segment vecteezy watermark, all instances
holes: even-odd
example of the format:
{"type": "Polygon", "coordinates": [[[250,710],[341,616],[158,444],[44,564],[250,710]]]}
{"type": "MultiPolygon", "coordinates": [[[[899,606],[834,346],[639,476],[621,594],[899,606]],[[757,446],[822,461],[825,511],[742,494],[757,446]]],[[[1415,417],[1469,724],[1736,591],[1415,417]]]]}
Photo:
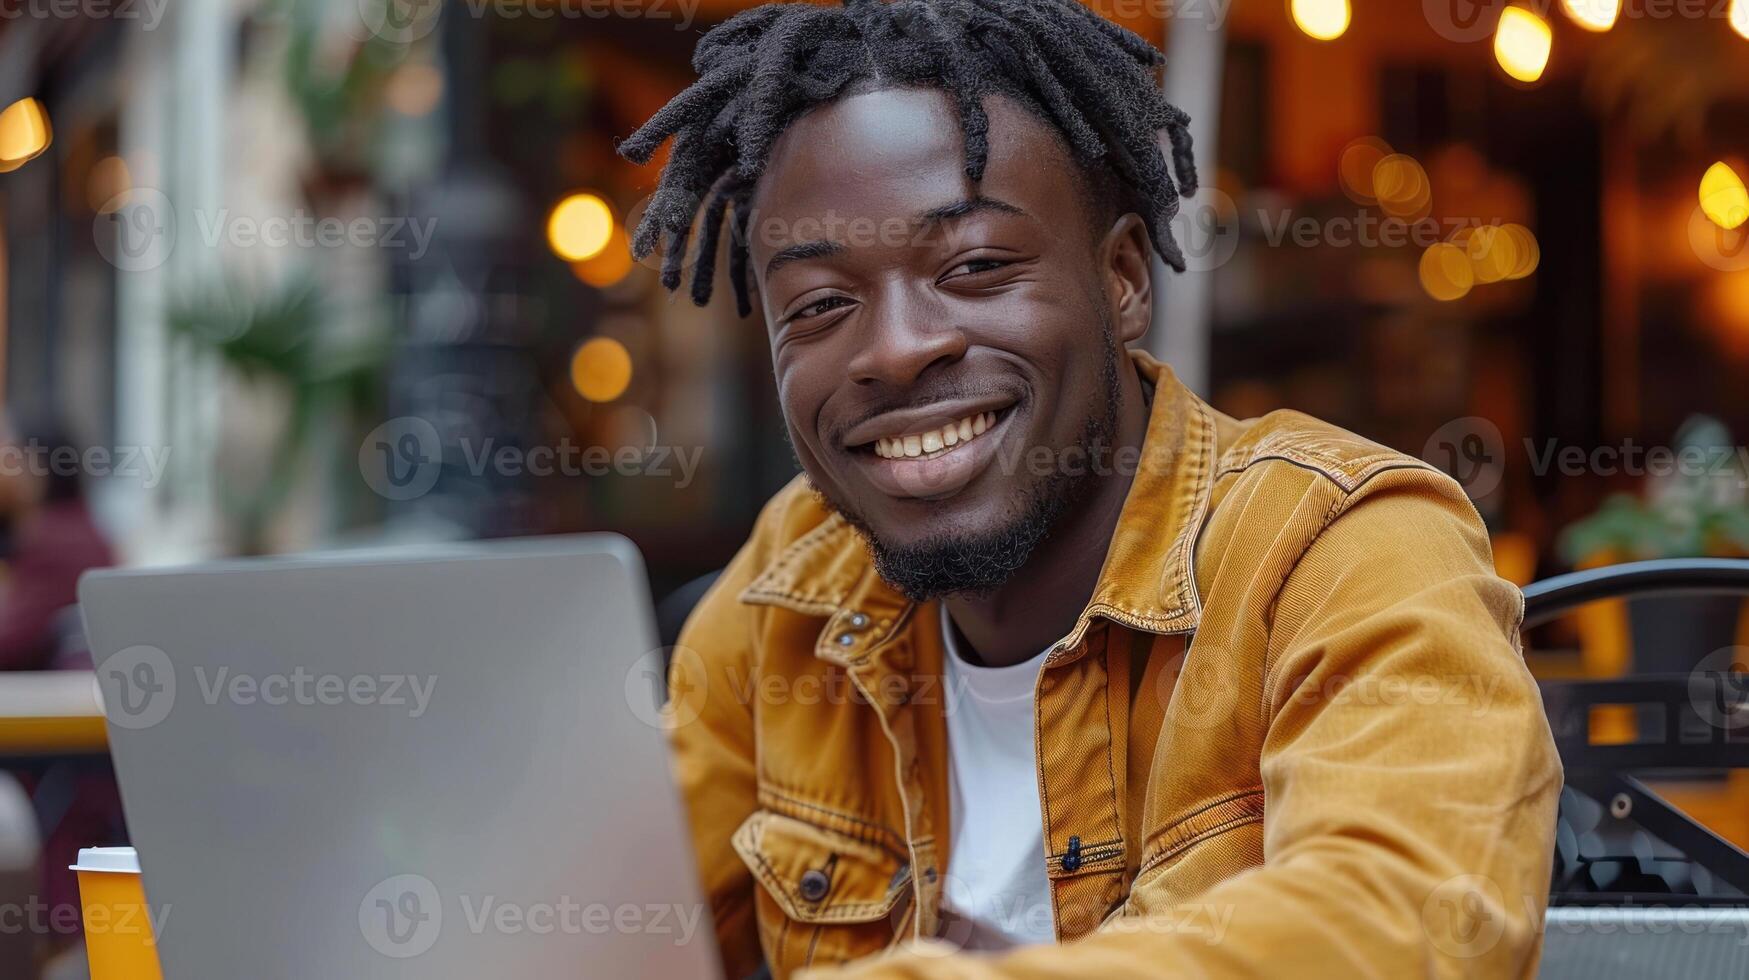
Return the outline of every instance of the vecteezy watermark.
{"type": "Polygon", "coordinates": [[[1729,646],[1718,649],[1701,660],[1689,675],[1689,691],[1691,707],[1710,726],[1727,730],[1749,729],[1749,647],[1729,646]]]}
{"type": "Polygon", "coordinates": [[[0,21],[24,19],[39,20],[99,20],[138,21],[143,30],[153,30],[160,24],[169,0],[0,0],[0,21]]]}
{"type": "Polygon", "coordinates": [[[410,44],[430,34],[436,28],[445,0],[357,0],[357,8],[363,28],[371,35],[394,44],[410,44]]]}
{"type": "Polygon", "coordinates": [[[137,480],[143,489],[152,489],[160,484],[168,465],[171,451],[168,447],[102,446],[79,448],[64,444],[46,445],[33,438],[21,444],[0,445],[0,476],[69,477],[81,476],[95,478],[137,480]]]}
{"type": "Polygon", "coordinates": [[[490,473],[506,477],[576,477],[634,476],[670,480],[677,489],[686,489],[695,478],[703,455],[703,446],[686,447],[661,445],[609,447],[581,444],[566,437],[551,445],[524,446],[497,442],[496,438],[460,439],[448,453],[435,425],[415,415],[391,419],[371,431],[361,443],[357,456],[361,475],[370,489],[389,500],[410,500],[424,495],[434,487],[445,463],[459,464],[474,478],[490,473]]]}
{"type": "Polygon", "coordinates": [[[1710,267],[1727,272],[1749,269],[1749,222],[1732,229],[1723,228],[1706,215],[1704,208],[1697,204],[1691,214],[1687,228],[1689,243],[1694,254],[1710,267]]]}
{"type": "MultiPolygon", "coordinates": [[[[435,675],[316,673],[300,666],[287,673],[259,675],[197,665],[191,669],[197,695],[205,705],[219,705],[316,708],[348,706],[384,708],[405,712],[410,719],[424,716],[435,696],[435,675]]],[[[115,726],[135,730],[153,727],[169,717],[180,695],[188,690],[185,684],[179,684],[178,672],[165,650],[147,645],[135,645],[111,655],[95,668],[98,694],[104,714],[115,726]]]]}
{"type": "Polygon", "coordinates": [[[1146,19],[1171,22],[1175,25],[1199,25],[1209,30],[1219,29],[1225,24],[1234,0],[1082,0],[1091,10],[1108,20],[1131,21],[1146,19]]]}
{"type": "Polygon", "coordinates": [[[1440,882],[1425,899],[1422,910],[1422,920],[1425,933],[1433,946],[1442,953],[1453,958],[1468,959],[1484,955],[1497,945],[1506,928],[1506,903],[1499,885],[1490,877],[1478,874],[1466,874],[1452,877],[1440,882]]]}
{"type": "Polygon", "coordinates": [[[1546,910],[1539,908],[1526,911],[1543,912],[1545,933],[1581,936],[1602,935],[1668,935],[1674,933],[1688,936],[1712,934],[1738,934],[1738,947],[1749,946],[1749,905],[1739,903],[1701,907],[1639,902],[1630,897],[1598,906],[1563,906],[1546,910]]]}
{"type": "Polygon", "coordinates": [[[46,902],[33,894],[21,902],[0,902],[0,935],[74,936],[80,933],[123,936],[145,936],[149,944],[154,944],[165,935],[165,929],[171,909],[170,905],[92,903],[84,905],[46,902]]]}
{"type": "Polygon", "coordinates": [[[1498,21],[1500,10],[1509,5],[1526,8],[1548,22],[1558,15],[1556,8],[1569,5],[1588,20],[1606,20],[1613,9],[1615,20],[1679,20],[1728,19],[1732,0],[1626,0],[1617,4],[1617,0],[1510,0],[1423,0],[1423,15],[1430,26],[1442,39],[1462,43],[1481,42],[1491,37],[1498,21]]]}
{"type": "Polygon", "coordinates": [[[209,671],[205,666],[195,666],[193,672],[202,701],[210,706],[222,702],[243,706],[254,705],[316,707],[356,706],[383,707],[404,710],[409,719],[422,718],[431,704],[437,680],[434,675],[313,673],[300,666],[288,673],[257,675],[233,671],[228,666],[209,671]]]}
{"type": "Polygon", "coordinates": [[[224,246],[239,249],[327,249],[343,247],[406,250],[412,262],[424,257],[435,234],[437,219],[387,215],[342,217],[316,215],[300,209],[287,214],[259,216],[234,213],[229,208],[180,210],[161,192],[151,187],[133,188],[106,202],[94,219],[93,238],[104,259],[121,271],[136,272],[157,268],[167,261],[178,243],[178,234],[192,229],[201,245],[212,250],[224,246]]]}
{"type": "Polygon", "coordinates": [[[432,880],[414,873],[391,877],[370,888],[359,905],[358,920],[362,936],[373,949],[389,958],[404,959],[420,956],[437,944],[447,923],[458,924],[472,935],[638,935],[670,937],[675,946],[687,945],[699,934],[704,920],[704,904],[582,902],[567,894],[529,902],[511,902],[494,895],[454,894],[454,910],[446,916],[446,897],[432,880]]]}
{"type": "Polygon", "coordinates": [[[1421,458],[1452,476],[1472,500],[1479,500],[1491,494],[1499,485],[1504,473],[1506,455],[1503,438],[1497,426],[1484,417],[1464,417],[1447,422],[1432,433],[1424,446],[1421,458]]]}
{"type": "MultiPolygon", "coordinates": [[[[449,5],[452,11],[479,20],[490,17],[508,20],[603,20],[611,18],[630,20],[672,20],[676,31],[691,30],[703,0],[462,0],[449,5]]],[[[445,6],[444,0],[355,0],[361,23],[368,33],[391,43],[410,45],[435,31],[445,6]]]]}
{"type": "Polygon", "coordinates": [[[702,0],[462,0],[465,7],[473,18],[491,16],[511,20],[525,17],[534,20],[600,20],[609,18],[647,20],[673,20],[675,31],[686,31],[692,27],[702,0]]]}
{"type": "MultiPolygon", "coordinates": [[[[1528,470],[1537,477],[1553,474],[1570,477],[1602,476],[1707,478],[1727,483],[1739,489],[1749,488],[1749,447],[1688,445],[1678,447],[1641,443],[1629,438],[1619,443],[1586,447],[1563,443],[1554,438],[1540,439],[1525,437],[1521,444],[1528,470]]],[[[1498,427],[1484,417],[1464,417],[1444,424],[1428,438],[1420,458],[1450,474],[1473,500],[1488,496],[1498,487],[1508,461],[1508,450],[1498,427]]]]}
{"type": "MultiPolygon", "coordinates": [[[[752,210],[744,230],[724,229],[739,246],[756,244],[776,254],[798,249],[805,250],[822,245],[849,248],[932,248],[948,254],[969,247],[983,231],[979,226],[954,220],[962,214],[921,219],[897,215],[848,214],[835,210],[789,219],[752,210]]],[[[1190,271],[1210,271],[1226,264],[1236,254],[1240,229],[1237,207],[1232,198],[1217,187],[1203,185],[1192,197],[1179,201],[1177,213],[1167,222],[1190,271]]],[[[665,267],[667,243],[659,239],[653,251],[638,261],[653,270],[665,267]]],[[[652,199],[647,196],[632,206],[625,223],[637,228],[652,199]]],[[[680,269],[691,272],[701,253],[694,247],[681,258],[680,269]]]]}
{"type": "Polygon", "coordinates": [[[1352,215],[1325,217],[1302,216],[1296,219],[1291,208],[1283,208],[1273,216],[1265,209],[1258,209],[1256,213],[1269,247],[1280,247],[1285,240],[1303,249],[1322,245],[1331,247],[1400,248],[1411,246],[1422,249],[1451,240],[1464,232],[1504,224],[1502,219],[1486,220],[1462,217],[1408,219],[1361,210],[1352,215]]]}

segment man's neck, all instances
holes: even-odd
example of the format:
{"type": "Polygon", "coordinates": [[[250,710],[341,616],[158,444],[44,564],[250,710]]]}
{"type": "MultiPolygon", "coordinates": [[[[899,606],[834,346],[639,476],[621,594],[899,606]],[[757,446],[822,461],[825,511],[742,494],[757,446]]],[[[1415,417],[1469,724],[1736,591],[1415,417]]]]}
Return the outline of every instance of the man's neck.
{"type": "Polygon", "coordinates": [[[1111,466],[1112,460],[1136,459],[1146,432],[1148,413],[1140,376],[1126,356],[1123,365],[1115,448],[1104,462],[1108,473],[1098,477],[1091,495],[1067,513],[1011,579],[992,593],[978,596],[951,596],[944,600],[953,623],[983,665],[995,667],[1016,664],[1032,658],[1071,630],[1093,593],[1134,475],[1132,466],[1111,466]]]}

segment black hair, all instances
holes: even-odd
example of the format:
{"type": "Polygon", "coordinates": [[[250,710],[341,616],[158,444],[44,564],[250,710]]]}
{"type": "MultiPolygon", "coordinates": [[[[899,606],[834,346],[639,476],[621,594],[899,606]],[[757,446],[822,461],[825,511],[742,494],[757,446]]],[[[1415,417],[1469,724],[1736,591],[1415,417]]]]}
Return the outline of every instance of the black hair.
{"type": "Polygon", "coordinates": [[[631,242],[639,260],[663,243],[662,283],[670,292],[679,288],[695,218],[699,225],[691,294],[700,306],[709,301],[725,219],[730,223],[729,275],[741,316],[751,313],[747,258],[750,199],[773,144],[790,123],[806,110],[864,88],[934,87],[946,91],[954,101],[965,140],[965,175],[980,182],[988,157],[988,120],[981,100],[987,93],[1005,94],[1055,126],[1090,177],[1109,175],[1123,187],[1125,204],[1142,215],[1154,246],[1168,265],[1183,272],[1185,261],[1169,227],[1180,198],[1195,194],[1196,182],[1187,114],[1164,100],[1155,75],[1164,58],[1152,44],[1072,0],[844,0],[842,6],[776,2],[741,12],[705,34],[692,58],[700,77],[618,147],[621,156],[645,164],[671,135],[675,145],[631,242]],[[1172,158],[1170,170],[1157,140],[1161,129],[1168,134],[1172,158]]]}
{"type": "Polygon", "coordinates": [[[43,503],[58,503],[83,499],[81,468],[76,462],[68,463],[68,456],[77,461],[83,458],[83,445],[72,437],[66,424],[56,415],[46,414],[24,419],[19,426],[18,445],[33,455],[40,454],[41,465],[45,467],[43,489],[43,503]]]}

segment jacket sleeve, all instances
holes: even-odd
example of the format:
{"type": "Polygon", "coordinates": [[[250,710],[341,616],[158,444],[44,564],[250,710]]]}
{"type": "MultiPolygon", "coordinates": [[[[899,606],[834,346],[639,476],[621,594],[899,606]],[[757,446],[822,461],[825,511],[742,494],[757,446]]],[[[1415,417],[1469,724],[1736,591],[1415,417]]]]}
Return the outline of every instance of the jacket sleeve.
{"type": "Polygon", "coordinates": [[[739,980],[756,972],[763,962],[756,928],[752,875],[731,844],[731,836],[757,807],[754,724],[750,699],[738,693],[746,691],[753,672],[753,639],[757,610],[738,602],[738,595],[757,572],[757,534],[706,593],[681,630],[669,671],[669,701],[665,710],[676,780],[689,815],[694,856],[714,919],[726,979],[739,980]]]}
{"type": "Polygon", "coordinates": [[[1270,610],[1262,701],[1267,731],[1260,763],[1265,796],[1262,865],[1176,902],[1150,901],[1147,872],[1133,884],[1128,911],[1076,944],[1028,948],[992,957],[915,949],[854,966],[833,977],[882,978],[1252,977],[1285,974],[1308,977],[1534,976],[1550,874],[1560,768],[1538,693],[1517,646],[1523,600],[1514,587],[1494,576],[1485,532],[1473,508],[1447,479],[1423,470],[1386,471],[1333,505],[1334,516],[1288,567],[1270,610]]]}

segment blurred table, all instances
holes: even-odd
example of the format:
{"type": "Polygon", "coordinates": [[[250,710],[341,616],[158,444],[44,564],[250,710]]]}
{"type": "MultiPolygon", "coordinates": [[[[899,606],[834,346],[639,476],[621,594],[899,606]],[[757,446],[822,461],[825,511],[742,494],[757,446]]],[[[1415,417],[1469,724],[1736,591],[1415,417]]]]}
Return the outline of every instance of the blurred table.
{"type": "Polygon", "coordinates": [[[107,734],[93,671],[70,670],[66,671],[22,671],[0,672],[0,758],[13,759],[98,755],[107,755],[107,734]]]}

